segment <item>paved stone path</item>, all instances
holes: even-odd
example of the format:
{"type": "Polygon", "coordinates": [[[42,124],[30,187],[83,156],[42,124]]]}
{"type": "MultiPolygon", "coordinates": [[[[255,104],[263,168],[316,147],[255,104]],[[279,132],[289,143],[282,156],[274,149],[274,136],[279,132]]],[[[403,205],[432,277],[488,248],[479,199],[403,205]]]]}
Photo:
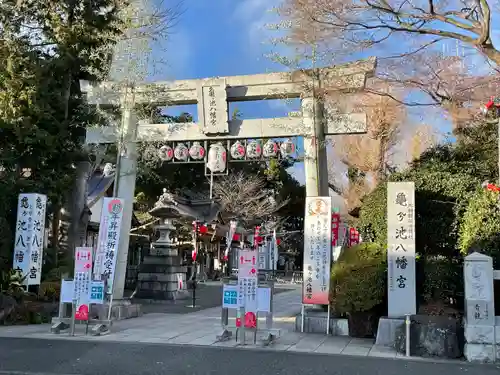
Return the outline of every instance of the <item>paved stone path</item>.
{"type": "MultiPolygon", "coordinates": [[[[186,314],[220,306],[221,306],[222,286],[220,282],[214,282],[210,281],[203,283],[199,283],[195,294],[196,300],[196,307],[190,307],[192,304],[192,290],[189,291],[189,298],[173,301],[166,301],[147,303],[150,301],[134,299],[134,303],[142,304],[142,312],[145,314],[157,313],[180,314],[186,314]]],[[[289,290],[284,287],[276,286],[275,291],[276,294],[289,290]]]]}
{"type": "MultiPolygon", "coordinates": [[[[39,325],[0,327],[0,337],[43,339],[54,339],[97,342],[110,342],[190,345],[218,347],[240,347],[249,349],[263,346],[260,339],[255,346],[249,333],[247,337],[247,345],[243,346],[233,338],[229,341],[223,342],[216,342],[216,336],[221,333],[220,317],[222,308],[218,307],[185,314],[150,313],[138,318],[119,321],[113,324],[111,328],[111,333],[105,336],[95,337],[85,334],[84,326],[77,326],[75,337],[69,337],[68,333],[50,334],[50,325],[39,325]]],[[[273,328],[280,330],[280,337],[272,344],[262,349],[274,351],[303,352],[393,358],[405,357],[397,354],[393,349],[375,346],[374,340],[301,333],[294,331],[295,317],[301,311],[301,292],[300,288],[295,289],[274,295],[274,315],[273,328]]],[[[228,322],[230,326],[235,327],[235,311],[228,322]]],[[[258,320],[264,327],[265,321],[263,317],[258,320]]]]}

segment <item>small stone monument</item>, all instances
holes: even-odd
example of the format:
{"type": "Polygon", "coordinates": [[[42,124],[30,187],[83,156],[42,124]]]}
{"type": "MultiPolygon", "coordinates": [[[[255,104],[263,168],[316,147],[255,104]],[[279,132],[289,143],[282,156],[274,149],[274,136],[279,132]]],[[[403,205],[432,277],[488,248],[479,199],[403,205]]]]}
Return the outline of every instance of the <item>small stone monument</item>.
{"type": "Polygon", "coordinates": [[[495,315],[493,287],[493,271],[492,258],[486,255],[475,252],[465,257],[464,270],[465,304],[466,313],[465,322],[465,347],[464,352],[466,359],[470,362],[478,362],[491,363],[500,360],[500,345],[498,345],[498,338],[495,337],[495,315]]]}
{"type": "Polygon", "coordinates": [[[175,229],[173,223],[174,219],[198,220],[207,222],[214,221],[220,209],[219,205],[208,199],[189,199],[172,194],[164,189],[162,194],[150,213],[154,217],[160,218],[160,224],[155,226],[155,230],[160,236],[153,244],[140,267],[138,278],[138,287],[136,298],[160,300],[167,300],[187,298],[186,279],[187,267],[181,265],[181,256],[176,244],[171,240],[171,234],[175,229]]]}

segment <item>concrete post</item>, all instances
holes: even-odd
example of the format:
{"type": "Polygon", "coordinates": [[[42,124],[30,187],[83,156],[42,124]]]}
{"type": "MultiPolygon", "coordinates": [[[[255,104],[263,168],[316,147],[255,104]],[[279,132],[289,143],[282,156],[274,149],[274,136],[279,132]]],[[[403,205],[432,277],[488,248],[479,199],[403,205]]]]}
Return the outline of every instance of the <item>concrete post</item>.
{"type": "Polygon", "coordinates": [[[124,97],[126,98],[122,104],[122,144],[121,151],[118,158],[115,184],[118,184],[115,190],[118,198],[124,199],[123,217],[120,234],[120,240],[116,264],[113,297],[115,301],[123,298],[126,274],[129,245],[130,232],[133,212],[133,202],[137,170],[137,146],[135,142],[138,122],[134,107],[133,93],[124,97]]]}
{"type": "Polygon", "coordinates": [[[324,107],[322,103],[319,99],[312,96],[302,98],[301,105],[305,135],[304,138],[304,166],[305,174],[306,196],[329,196],[327,158],[324,130],[324,107]]]}
{"type": "Polygon", "coordinates": [[[492,258],[483,254],[475,252],[465,257],[464,270],[465,304],[466,313],[465,324],[465,348],[464,352],[465,356],[469,362],[494,362],[498,357],[500,345],[496,345],[495,330],[495,315],[493,285],[493,273],[492,258]]]}

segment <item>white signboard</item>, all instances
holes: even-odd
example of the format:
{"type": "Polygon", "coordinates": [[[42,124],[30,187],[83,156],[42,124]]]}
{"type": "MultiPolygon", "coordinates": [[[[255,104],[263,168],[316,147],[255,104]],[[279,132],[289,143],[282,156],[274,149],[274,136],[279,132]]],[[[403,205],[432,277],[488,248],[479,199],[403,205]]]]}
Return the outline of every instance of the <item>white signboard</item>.
{"type": "Polygon", "coordinates": [[[325,305],[329,304],[330,269],[331,263],[331,218],[332,206],[331,197],[306,197],[306,207],[304,223],[304,274],[302,300],[302,304],[310,304],[325,305]]]}
{"type": "Polygon", "coordinates": [[[74,289],[74,294],[73,296],[76,301],[76,305],[75,320],[89,320],[91,286],[92,266],[92,247],[77,247],[75,250],[75,260],[74,281],[73,285],[74,289]]]}
{"type": "MultiPolygon", "coordinates": [[[[258,279],[258,251],[251,249],[244,249],[239,250],[238,261],[238,305],[244,307],[245,311],[245,322],[250,321],[249,317],[256,318],[258,309],[257,295],[258,279]]],[[[251,328],[254,328],[252,323],[251,328]]]]}
{"type": "MultiPolygon", "coordinates": [[[[222,306],[223,308],[234,309],[239,308],[238,301],[238,285],[231,285],[225,284],[223,287],[223,295],[222,306]]],[[[271,311],[271,287],[259,287],[257,290],[257,308],[259,312],[267,312],[267,313],[271,311]]]]}
{"type": "Polygon", "coordinates": [[[20,271],[25,278],[25,285],[39,285],[41,280],[41,273],[43,261],[43,250],[45,234],[45,220],[47,200],[46,195],[36,194],[20,194],[18,201],[16,232],[14,246],[14,257],[13,268],[20,271]]]}
{"type": "Polygon", "coordinates": [[[269,255],[270,243],[269,243],[266,238],[263,243],[258,247],[259,256],[258,261],[258,269],[262,270],[266,270],[270,269],[270,262],[269,255]]]}
{"type": "Polygon", "coordinates": [[[415,257],[416,253],[415,246],[415,205],[414,182],[388,182],[387,191],[388,263],[388,317],[401,317],[408,314],[411,315],[416,314],[415,257]]]}
{"type": "MultiPolygon", "coordinates": [[[[104,281],[91,281],[90,294],[89,304],[103,304],[104,300],[104,281]]],[[[72,303],[73,298],[74,294],[74,280],[62,280],[61,286],[60,297],[60,303],[72,303]]]]}
{"type": "Polygon", "coordinates": [[[104,198],[101,216],[99,232],[98,245],[95,262],[94,271],[94,280],[107,280],[107,288],[106,293],[111,294],[113,289],[114,276],[119,246],[121,225],[123,214],[123,209],[124,203],[122,199],[116,198],[104,198]]]}

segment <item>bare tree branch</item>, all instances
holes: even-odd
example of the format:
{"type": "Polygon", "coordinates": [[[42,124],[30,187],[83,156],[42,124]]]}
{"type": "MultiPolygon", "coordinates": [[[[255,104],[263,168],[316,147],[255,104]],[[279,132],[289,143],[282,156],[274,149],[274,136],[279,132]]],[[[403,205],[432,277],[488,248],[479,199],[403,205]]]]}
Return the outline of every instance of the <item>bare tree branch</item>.
{"type": "Polygon", "coordinates": [[[240,173],[228,175],[217,180],[214,184],[214,197],[221,203],[223,215],[227,218],[235,218],[244,223],[252,225],[258,222],[263,223],[289,202],[289,200],[279,201],[275,199],[273,191],[266,189],[266,181],[262,177],[254,175],[250,175],[240,172],[240,173]]]}

